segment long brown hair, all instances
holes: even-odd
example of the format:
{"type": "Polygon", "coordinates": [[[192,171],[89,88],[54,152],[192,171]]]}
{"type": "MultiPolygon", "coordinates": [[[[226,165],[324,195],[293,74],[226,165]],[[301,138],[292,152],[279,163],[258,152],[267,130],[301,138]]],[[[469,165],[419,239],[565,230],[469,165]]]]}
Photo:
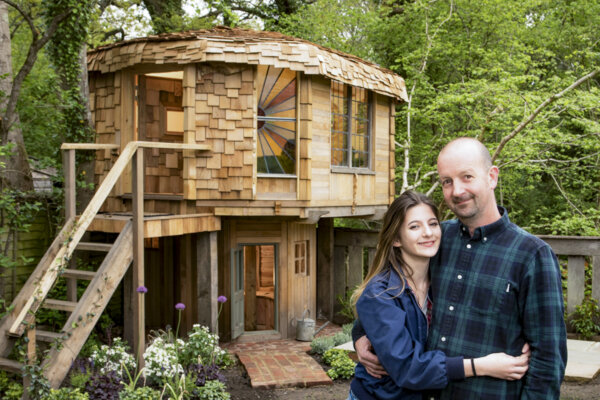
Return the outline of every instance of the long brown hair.
{"type": "MultiPolygon", "coordinates": [[[[413,269],[403,260],[401,249],[393,246],[393,242],[400,239],[400,230],[409,209],[420,204],[426,204],[431,208],[435,216],[439,219],[438,209],[431,199],[425,195],[414,191],[409,190],[404,192],[393,201],[383,218],[383,224],[379,234],[375,256],[366,277],[354,292],[351,298],[351,303],[355,307],[357,301],[363,292],[368,283],[376,276],[391,267],[400,277],[410,278],[413,274],[413,269]]],[[[401,293],[405,288],[405,282],[403,278],[401,293]]]]}

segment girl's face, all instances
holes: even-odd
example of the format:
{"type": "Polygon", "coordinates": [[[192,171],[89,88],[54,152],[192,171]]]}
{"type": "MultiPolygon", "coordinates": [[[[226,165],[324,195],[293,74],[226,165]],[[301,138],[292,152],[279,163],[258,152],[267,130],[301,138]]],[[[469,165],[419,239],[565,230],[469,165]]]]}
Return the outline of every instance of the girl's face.
{"type": "Polygon", "coordinates": [[[394,247],[400,247],[405,261],[411,264],[410,260],[429,258],[433,257],[437,252],[440,244],[441,230],[439,222],[430,206],[423,204],[418,204],[408,210],[403,223],[400,228],[399,237],[393,244],[394,247]]]}

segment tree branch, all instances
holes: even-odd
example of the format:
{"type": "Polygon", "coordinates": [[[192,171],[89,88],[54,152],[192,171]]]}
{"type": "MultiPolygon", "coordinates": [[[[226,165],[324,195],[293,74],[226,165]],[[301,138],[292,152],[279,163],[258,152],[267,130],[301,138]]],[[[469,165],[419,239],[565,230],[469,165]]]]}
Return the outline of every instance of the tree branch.
{"type": "Polygon", "coordinates": [[[536,108],[532,114],[531,114],[523,121],[509,134],[502,139],[492,157],[492,162],[494,162],[508,142],[512,139],[534,120],[540,112],[550,104],[564,96],[568,92],[574,89],[595,76],[600,73],[600,69],[598,69],[582,77],[562,91],[551,96],[536,108]]]}

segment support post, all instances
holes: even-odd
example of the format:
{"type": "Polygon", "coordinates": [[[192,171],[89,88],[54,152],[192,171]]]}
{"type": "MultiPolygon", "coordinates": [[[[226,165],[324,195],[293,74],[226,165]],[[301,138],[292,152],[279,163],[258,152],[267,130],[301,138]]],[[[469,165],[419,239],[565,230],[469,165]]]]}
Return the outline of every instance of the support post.
{"type": "MultiPolygon", "coordinates": [[[[31,320],[29,327],[26,332],[27,339],[26,362],[28,365],[32,365],[36,363],[36,338],[35,317],[31,320]]],[[[23,374],[23,393],[22,400],[28,400],[31,398],[28,389],[31,384],[31,376],[27,374],[23,374]]]]}
{"type": "Polygon", "coordinates": [[[144,293],[138,292],[137,289],[144,285],[144,187],[144,171],[143,158],[144,160],[143,148],[139,147],[133,156],[132,175],[132,201],[133,223],[133,252],[132,281],[131,294],[133,314],[133,347],[138,363],[140,369],[144,364],[142,357],[145,349],[145,302],[144,293]]]}
{"type": "Polygon", "coordinates": [[[570,314],[575,311],[575,307],[581,303],[584,297],[585,275],[585,258],[582,256],[569,256],[568,261],[567,295],[567,313],[570,314]]]}
{"type": "Polygon", "coordinates": [[[217,232],[203,232],[196,235],[197,285],[198,322],[203,325],[208,326],[212,332],[218,332],[218,309],[219,305],[217,301],[218,293],[218,259],[217,236],[217,232]]]}
{"type": "Polygon", "coordinates": [[[317,235],[317,307],[318,313],[324,316],[327,320],[332,321],[334,316],[335,293],[334,290],[334,239],[333,218],[322,218],[318,220],[317,235]]]}
{"type": "MultiPolygon", "coordinates": [[[[76,182],[75,149],[69,149],[67,150],[63,150],[63,162],[64,184],[65,208],[65,221],[76,215],[76,182]]],[[[67,301],[77,302],[77,279],[73,278],[66,278],[67,290],[67,301]]],[[[73,257],[69,260],[68,267],[70,269],[77,269],[75,258],[73,257]]]]}

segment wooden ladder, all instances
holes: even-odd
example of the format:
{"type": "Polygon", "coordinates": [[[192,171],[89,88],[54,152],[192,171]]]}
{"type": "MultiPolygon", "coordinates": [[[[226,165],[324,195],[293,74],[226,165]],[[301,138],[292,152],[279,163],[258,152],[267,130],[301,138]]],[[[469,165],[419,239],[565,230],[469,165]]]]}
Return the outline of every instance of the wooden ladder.
{"type": "MultiPolygon", "coordinates": [[[[9,351],[15,339],[28,332],[29,342],[27,347],[34,347],[36,342],[51,342],[50,348],[41,364],[45,375],[52,387],[58,387],[67,374],[73,362],[92,331],[132,261],[132,225],[129,221],[112,245],[80,242],[77,250],[108,251],[97,271],[88,271],[64,268],[55,259],[50,261],[45,257],[41,266],[45,270],[42,279],[29,279],[20,293],[22,300],[28,294],[33,301],[32,306],[22,322],[18,324],[18,318],[5,318],[0,328],[3,356],[9,351]],[[90,281],[84,293],[76,303],[61,299],[53,299],[43,296],[37,287],[45,275],[53,274],[57,270],[56,279],[71,278],[90,281]],[[35,329],[35,312],[41,308],[60,310],[71,314],[60,332],[52,332],[35,329]]],[[[23,365],[7,358],[0,358],[0,369],[20,373],[23,365]]]]}

